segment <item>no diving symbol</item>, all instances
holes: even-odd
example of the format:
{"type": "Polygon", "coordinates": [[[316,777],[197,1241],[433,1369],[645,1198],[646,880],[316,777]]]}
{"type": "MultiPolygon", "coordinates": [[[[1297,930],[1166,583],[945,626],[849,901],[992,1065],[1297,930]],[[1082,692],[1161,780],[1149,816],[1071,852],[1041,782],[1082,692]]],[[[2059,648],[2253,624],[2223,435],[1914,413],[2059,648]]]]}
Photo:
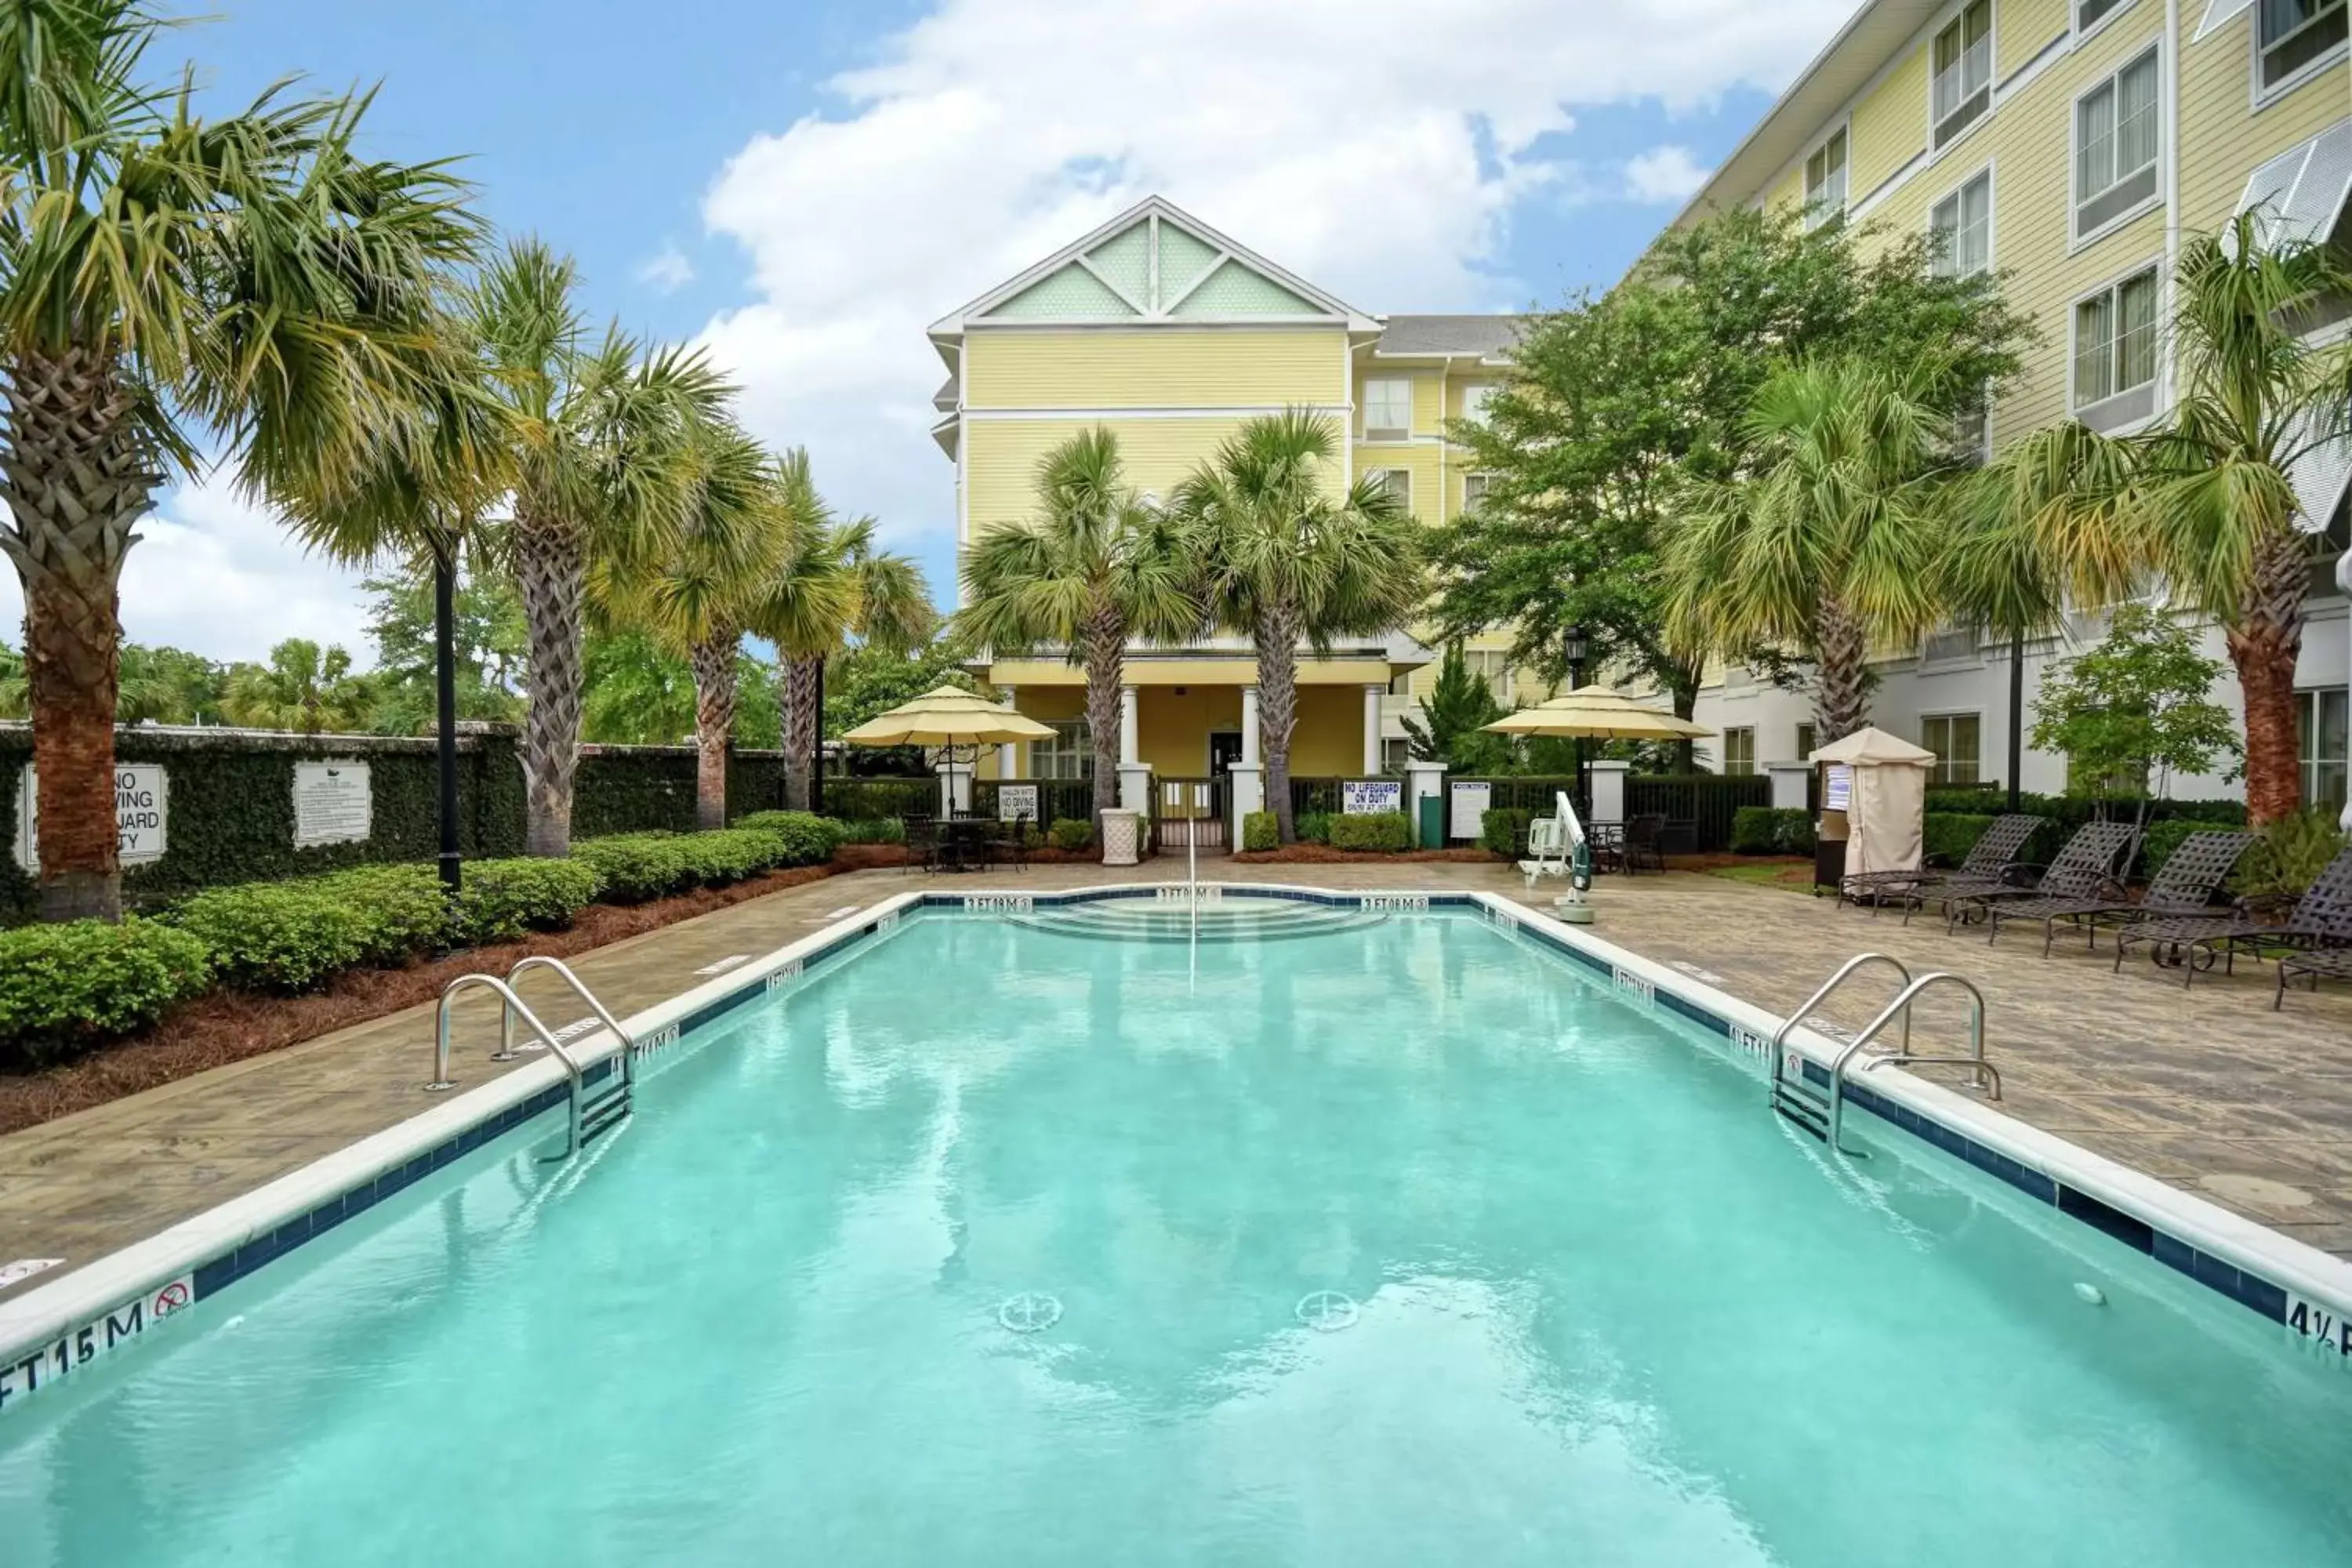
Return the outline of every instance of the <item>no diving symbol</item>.
{"type": "Polygon", "coordinates": [[[162,1318],[188,1307],[192,1301],[192,1292],[189,1285],[184,1281],[173,1281],[157,1291],[152,1300],[152,1309],[153,1317],[162,1318]]]}
{"type": "Polygon", "coordinates": [[[1301,1299],[1295,1309],[1297,1317],[1305,1326],[1325,1332],[1337,1331],[1351,1326],[1358,1321],[1359,1308],[1355,1300],[1343,1293],[1326,1289],[1311,1292],[1301,1299]]]}

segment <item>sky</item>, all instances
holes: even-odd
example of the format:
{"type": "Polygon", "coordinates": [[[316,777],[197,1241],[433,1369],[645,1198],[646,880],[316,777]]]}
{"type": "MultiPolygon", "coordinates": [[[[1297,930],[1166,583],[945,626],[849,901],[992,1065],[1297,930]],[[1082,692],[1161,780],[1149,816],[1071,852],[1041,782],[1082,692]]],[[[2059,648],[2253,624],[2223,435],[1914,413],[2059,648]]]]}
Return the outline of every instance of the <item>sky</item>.
{"type": "MultiPolygon", "coordinates": [[[[1150,194],[1159,194],[1294,272],[1372,313],[1540,309],[1613,280],[1843,22],[1853,0],[693,0],[664,6],[593,0],[215,0],[151,58],[191,62],[210,108],[226,111],[289,73],[326,89],[376,88],[362,135],[369,151],[406,160],[460,156],[483,213],[505,233],[534,233],[578,258],[588,310],[646,336],[698,343],[738,382],[745,423],[772,446],[807,446],[821,489],[840,512],[877,517],[887,540],[922,563],[943,605],[953,603],[952,466],[927,436],[941,366],[923,327],[1150,194]]],[[[356,574],[311,559],[216,469],[167,489],[122,574],[125,637],[226,658],[257,658],[287,636],[341,643],[368,662],[356,574]]],[[[13,644],[22,611],[12,573],[0,579],[0,625],[13,644]]]]}

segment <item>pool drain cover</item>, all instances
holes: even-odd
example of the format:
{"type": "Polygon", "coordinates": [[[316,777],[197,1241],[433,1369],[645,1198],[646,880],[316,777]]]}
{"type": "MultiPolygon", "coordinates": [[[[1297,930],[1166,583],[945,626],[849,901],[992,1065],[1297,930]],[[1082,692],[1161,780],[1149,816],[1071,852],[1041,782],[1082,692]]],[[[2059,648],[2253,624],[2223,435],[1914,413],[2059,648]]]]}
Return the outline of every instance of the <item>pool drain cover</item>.
{"type": "Polygon", "coordinates": [[[1300,1300],[1295,1310],[1298,1320],[1304,1324],[1319,1331],[1336,1331],[1351,1326],[1358,1321],[1359,1306],[1353,1299],[1340,1292],[1326,1289],[1311,1292],[1300,1300]]]}
{"type": "Polygon", "coordinates": [[[1051,1327],[1060,1320],[1063,1305],[1051,1294],[1024,1291],[1007,1298],[999,1307],[997,1315],[1002,1327],[1017,1333],[1034,1333],[1051,1327]]]}

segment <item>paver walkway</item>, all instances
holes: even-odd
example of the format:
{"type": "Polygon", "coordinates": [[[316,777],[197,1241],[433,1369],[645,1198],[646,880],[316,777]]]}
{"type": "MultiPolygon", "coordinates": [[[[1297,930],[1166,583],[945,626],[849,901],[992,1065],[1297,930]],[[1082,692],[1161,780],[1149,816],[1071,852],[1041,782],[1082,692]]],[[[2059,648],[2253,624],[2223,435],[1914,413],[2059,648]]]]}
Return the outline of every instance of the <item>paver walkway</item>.
{"type": "MultiPolygon", "coordinates": [[[[1914,968],[1948,967],[1978,982],[1990,1004],[1990,1052],[2002,1071],[2009,1112],[2338,1254],[2352,1257],[2352,987],[2292,997],[2284,1015],[2270,1013],[2268,966],[2229,981],[2201,977],[2192,994],[2138,962],[2110,976],[2107,957],[2066,951],[2045,963],[2022,931],[1989,952],[1981,936],[1943,937],[1939,926],[1873,917],[1795,893],[1692,874],[1602,879],[1597,933],[1780,1012],[1795,1007],[1841,961],[1865,947],[1891,952],[1914,968]]],[[[0,1259],[61,1258],[63,1266],[20,1283],[23,1289],[143,1237],[425,1109],[434,1011],[426,1005],[0,1138],[0,1259]]],[[[702,916],[572,960],[583,980],[622,1016],[688,987],[719,960],[774,950],[880,898],[928,885],[990,891],[1182,877],[1182,862],[1170,858],[1132,870],[1060,865],[933,882],[895,869],[845,874],[702,916]]],[[[1205,876],[1354,889],[1486,889],[1528,901],[1519,879],[1501,864],[1428,863],[1240,866],[1217,860],[1205,876]]],[[[457,1076],[474,1085],[499,1069],[486,1058],[496,1012],[479,996],[459,1007],[457,1076]]],[[[558,1026],[583,1010],[545,976],[530,977],[523,992],[558,1026]]],[[[1888,994],[1860,981],[1827,1016],[1854,1026],[1888,994]]],[[[1919,1040],[1959,1039],[1958,1010],[1941,1002],[1922,1007],[1919,1040]]]]}

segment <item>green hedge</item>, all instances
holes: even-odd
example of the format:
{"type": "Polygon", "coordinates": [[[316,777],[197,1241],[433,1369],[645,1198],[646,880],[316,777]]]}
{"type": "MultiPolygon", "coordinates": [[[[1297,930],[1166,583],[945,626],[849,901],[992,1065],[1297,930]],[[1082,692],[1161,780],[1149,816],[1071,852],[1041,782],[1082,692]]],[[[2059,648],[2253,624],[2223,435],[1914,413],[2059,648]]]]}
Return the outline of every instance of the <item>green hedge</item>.
{"type": "Polygon", "coordinates": [[[1923,847],[1925,858],[1929,866],[1958,866],[1995,818],[1990,815],[1933,811],[1927,813],[1923,822],[1923,847]]]}
{"type": "Polygon", "coordinates": [[[468,946],[516,940],[528,931],[569,929],[581,910],[595,900],[601,880],[591,865],[568,859],[511,858],[479,863],[466,868],[461,891],[448,923],[448,946],[468,946]]]}
{"type": "Polygon", "coordinates": [[[2168,858],[2187,837],[2197,832],[2242,830],[2242,822],[2171,818],[2149,826],[2143,842],[2137,874],[2152,880],[2168,858]]]}
{"type": "Polygon", "coordinates": [[[1507,858],[1517,855],[1521,836],[1538,814],[1531,809],[1517,807],[1490,807],[1482,814],[1479,844],[1491,852],[1507,858]]]}
{"type": "Polygon", "coordinates": [[[1395,853],[1412,848],[1412,826],[1410,817],[1402,811],[1343,814],[1329,820],[1328,841],[1332,847],[1344,850],[1395,853]]]}
{"type": "Polygon", "coordinates": [[[203,941],[189,933],[152,921],[128,919],[118,924],[89,921],[0,931],[0,1069],[25,1070],[42,1068],[155,1023],[173,1004],[204,990],[211,976],[210,956],[203,941]]]}
{"type": "Polygon", "coordinates": [[[1305,843],[1326,844],[1329,843],[1330,826],[1339,813],[1325,811],[1301,811],[1294,816],[1294,827],[1298,840],[1305,843]]]}
{"type": "Polygon", "coordinates": [[[1797,855],[1812,853],[1815,838],[1812,815],[1804,809],[1749,805],[1738,807],[1733,814],[1728,844],[1733,852],[1744,854],[1797,855]]]}
{"type": "Polygon", "coordinates": [[[1047,837],[1054,847],[1067,852],[1077,853],[1091,849],[1095,843],[1095,829],[1091,821],[1076,818],[1061,818],[1052,822],[1047,837]]]}
{"type": "Polygon", "coordinates": [[[1251,852],[1270,851],[1279,847],[1279,828],[1277,814],[1270,811],[1245,813],[1244,820],[1244,850],[1251,852]]]}
{"type": "Polygon", "coordinates": [[[580,840],[573,846],[572,858],[595,870],[605,900],[620,903],[640,902],[702,887],[723,887],[772,868],[824,863],[842,840],[839,824],[804,813],[774,811],[751,814],[729,829],[693,834],[644,833],[580,840]]]}

